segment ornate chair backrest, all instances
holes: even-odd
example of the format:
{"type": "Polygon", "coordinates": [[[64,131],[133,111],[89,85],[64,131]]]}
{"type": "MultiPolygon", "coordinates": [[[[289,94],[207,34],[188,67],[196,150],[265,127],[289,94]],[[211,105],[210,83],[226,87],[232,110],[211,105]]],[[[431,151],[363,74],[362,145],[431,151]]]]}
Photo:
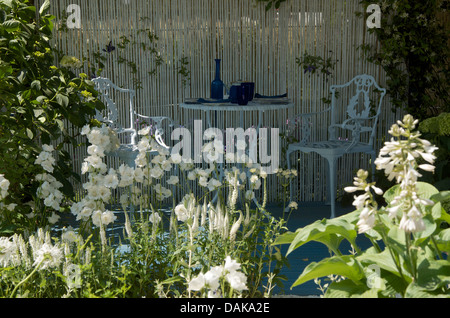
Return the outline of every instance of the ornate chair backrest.
{"type": "Polygon", "coordinates": [[[99,93],[99,98],[104,102],[106,109],[101,112],[97,111],[95,118],[101,122],[108,124],[111,128],[115,129],[117,133],[128,132],[132,135],[129,139],[122,139],[121,142],[124,143],[135,144],[136,140],[135,119],[134,101],[136,94],[134,90],[121,88],[114,84],[110,79],[99,77],[92,80],[95,83],[96,89],[99,93]],[[119,99],[124,103],[120,103],[125,109],[121,111],[119,117],[119,110],[117,104],[119,99]],[[119,93],[124,93],[124,97],[120,96],[119,98],[119,93]],[[125,117],[122,121],[120,116],[125,117]]]}
{"type": "Polygon", "coordinates": [[[331,85],[330,90],[332,95],[331,106],[331,122],[329,127],[330,139],[335,141],[338,137],[336,135],[336,128],[346,129],[351,131],[353,142],[358,142],[360,138],[360,134],[365,132],[370,134],[368,142],[372,146],[376,132],[376,129],[383,99],[386,93],[386,89],[380,87],[372,76],[364,74],[355,77],[347,83],[342,85],[331,85]],[[336,89],[346,89],[348,96],[351,96],[347,105],[342,101],[341,105],[345,109],[339,109],[337,101],[339,97],[336,89]]]}

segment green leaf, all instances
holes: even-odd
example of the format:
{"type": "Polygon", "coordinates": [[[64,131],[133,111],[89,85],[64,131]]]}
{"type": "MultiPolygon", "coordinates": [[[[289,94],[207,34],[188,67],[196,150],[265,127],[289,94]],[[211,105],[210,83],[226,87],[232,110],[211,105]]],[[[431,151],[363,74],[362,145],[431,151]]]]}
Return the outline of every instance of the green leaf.
{"type": "Polygon", "coordinates": [[[49,11],[50,7],[50,2],[49,0],[45,0],[45,1],[41,7],[40,6],[39,13],[40,15],[44,15],[45,14],[49,11]]]}
{"type": "Polygon", "coordinates": [[[28,128],[26,128],[26,133],[29,139],[33,139],[34,135],[32,131],[28,128]]]}
{"type": "MultiPolygon", "coordinates": [[[[319,220],[303,228],[298,229],[295,233],[295,235],[288,249],[287,254],[288,256],[294,250],[308,242],[313,241],[321,242],[334,251],[338,250],[342,238],[347,239],[354,247],[357,234],[357,232],[354,225],[348,222],[343,218],[339,217],[330,220],[328,219],[319,220]]],[[[286,241],[294,236],[288,233],[282,240],[286,241]]]]}
{"type": "Polygon", "coordinates": [[[436,240],[436,244],[437,244],[440,251],[443,251],[450,252],[450,228],[448,228],[443,230],[437,235],[436,240]]]}
{"type": "Polygon", "coordinates": [[[56,96],[56,100],[58,104],[64,107],[67,107],[69,103],[69,98],[66,96],[62,94],[58,93],[56,96]]]}
{"type": "Polygon", "coordinates": [[[331,283],[327,289],[326,293],[325,293],[324,297],[329,298],[356,298],[354,297],[363,298],[377,298],[379,290],[374,289],[370,289],[365,285],[360,284],[356,284],[351,280],[341,280],[343,281],[335,282],[331,283]]]}
{"type": "Polygon", "coordinates": [[[449,298],[450,296],[450,295],[441,294],[433,291],[427,290],[427,289],[420,286],[416,283],[415,284],[414,282],[409,285],[407,289],[406,288],[405,298],[449,298]]]}
{"type": "Polygon", "coordinates": [[[362,254],[357,256],[356,258],[359,262],[365,266],[370,266],[368,265],[374,264],[378,266],[382,269],[386,271],[396,275],[396,276],[405,278],[408,284],[413,280],[412,279],[408,272],[403,271],[400,273],[397,268],[393,260],[389,251],[385,250],[380,253],[373,253],[374,249],[372,248],[362,254]]]}
{"type": "Polygon", "coordinates": [[[34,80],[31,84],[31,88],[37,90],[35,91],[40,91],[41,87],[41,82],[38,80],[34,80]]]}
{"type": "Polygon", "coordinates": [[[7,32],[14,32],[19,30],[20,28],[20,21],[13,19],[12,20],[8,20],[2,23],[3,26],[7,32]]]}
{"type": "Polygon", "coordinates": [[[359,262],[351,255],[347,255],[345,256],[336,256],[324,259],[319,262],[313,262],[306,267],[302,273],[298,278],[293,284],[291,288],[302,284],[310,280],[321,277],[332,275],[339,275],[350,279],[357,284],[362,284],[361,280],[365,277],[363,268],[359,262]]]}
{"type": "Polygon", "coordinates": [[[450,282],[450,262],[447,260],[441,260],[425,259],[418,265],[418,274],[417,285],[429,291],[434,291],[443,287],[447,286],[450,282]]]}

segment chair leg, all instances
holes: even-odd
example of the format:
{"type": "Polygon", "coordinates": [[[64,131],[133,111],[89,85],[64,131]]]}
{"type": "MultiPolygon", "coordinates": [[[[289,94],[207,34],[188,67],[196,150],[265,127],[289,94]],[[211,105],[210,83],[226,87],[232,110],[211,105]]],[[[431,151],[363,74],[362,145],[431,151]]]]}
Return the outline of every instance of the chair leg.
{"type": "Polygon", "coordinates": [[[336,215],[335,207],[336,203],[336,176],[337,178],[336,171],[336,164],[337,158],[327,158],[329,165],[329,185],[330,193],[329,191],[330,197],[331,210],[331,214],[330,218],[334,218],[336,215]]]}

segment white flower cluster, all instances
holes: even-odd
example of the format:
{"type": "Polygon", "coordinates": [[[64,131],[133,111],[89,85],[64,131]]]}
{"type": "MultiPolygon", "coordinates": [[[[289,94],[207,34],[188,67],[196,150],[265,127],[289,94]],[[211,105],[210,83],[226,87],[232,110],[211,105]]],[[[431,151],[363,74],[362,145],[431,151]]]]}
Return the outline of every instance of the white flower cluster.
{"type": "Polygon", "coordinates": [[[83,64],[80,60],[73,56],[63,56],[60,62],[60,65],[64,67],[67,67],[80,68],[83,64]]]}
{"type": "Polygon", "coordinates": [[[52,145],[44,145],[42,146],[43,150],[39,155],[35,161],[35,164],[38,164],[42,166],[47,172],[52,173],[54,169],[55,161],[55,159],[52,155],[52,151],[53,153],[54,149],[52,145]]]}
{"type": "Polygon", "coordinates": [[[433,201],[421,198],[417,192],[416,185],[418,178],[422,176],[417,170],[417,168],[427,171],[435,172],[433,164],[436,158],[433,154],[438,148],[434,146],[428,141],[419,138],[422,134],[413,131],[418,123],[411,115],[406,115],[402,121],[399,121],[391,127],[389,133],[397,139],[391,138],[391,142],[386,142],[384,147],[380,151],[380,155],[375,162],[377,169],[384,169],[390,181],[395,178],[400,187],[400,194],[393,199],[388,209],[390,218],[400,218],[400,222],[399,227],[405,231],[410,233],[419,232],[425,230],[425,224],[423,220],[423,207],[434,205],[433,201]],[[428,163],[418,165],[416,160],[421,158],[428,163]]]}
{"type": "Polygon", "coordinates": [[[4,177],[4,174],[0,174],[0,201],[2,200],[8,196],[8,192],[10,184],[10,181],[4,177]]]}
{"type": "Polygon", "coordinates": [[[117,174],[114,169],[107,170],[107,166],[103,160],[106,153],[117,149],[119,145],[119,141],[114,131],[105,125],[99,128],[95,127],[92,129],[87,125],[82,128],[81,134],[86,136],[91,145],[87,149],[89,155],[82,164],[82,174],[89,173],[88,177],[88,181],[83,184],[83,188],[87,191],[87,195],[79,202],[73,204],[70,211],[75,215],[77,220],[82,220],[86,221],[91,219],[94,225],[98,227],[106,226],[115,221],[117,218],[112,211],[105,210],[105,204],[111,199],[111,189],[115,189],[119,184],[119,180],[117,174]]]}
{"type": "Polygon", "coordinates": [[[49,232],[45,232],[41,229],[39,229],[36,234],[29,237],[27,243],[21,235],[16,234],[11,237],[4,237],[0,238],[0,266],[6,267],[9,266],[23,266],[26,268],[35,267],[39,265],[39,270],[58,267],[64,259],[64,251],[61,245],[57,244],[52,244],[49,232]]]}
{"type": "MultiPolygon", "coordinates": [[[[384,147],[380,151],[379,157],[374,161],[378,170],[384,170],[389,180],[395,179],[399,185],[400,189],[399,194],[391,201],[387,210],[391,219],[399,220],[399,228],[409,233],[419,232],[425,230],[424,216],[423,207],[433,205],[433,201],[426,199],[420,198],[416,185],[418,179],[421,175],[416,168],[433,172],[434,168],[433,164],[436,157],[432,154],[437,148],[427,141],[419,138],[421,136],[419,132],[413,132],[418,122],[410,115],[406,115],[403,120],[398,122],[392,126],[389,132],[393,137],[390,142],[386,142],[384,147]],[[429,163],[418,165],[417,161],[420,157],[429,163]]],[[[355,187],[347,187],[345,191],[352,192],[359,190],[365,191],[365,193],[355,198],[354,204],[356,208],[362,210],[358,224],[360,232],[365,232],[373,227],[375,223],[376,204],[369,191],[371,187],[379,196],[383,192],[372,184],[366,184],[367,173],[359,170],[357,178],[355,178],[355,187]]]]}
{"type": "Polygon", "coordinates": [[[359,233],[364,233],[373,228],[375,224],[376,220],[377,204],[372,195],[371,189],[378,195],[382,195],[383,191],[375,186],[375,182],[373,183],[367,183],[368,172],[362,169],[357,171],[357,175],[354,179],[354,186],[346,187],[344,190],[348,192],[364,191],[364,193],[358,196],[355,196],[353,204],[357,210],[361,211],[358,223],[357,224],[359,233]]]}
{"type": "MultiPolygon", "coordinates": [[[[42,147],[42,151],[36,159],[35,163],[41,165],[46,172],[36,175],[36,181],[41,182],[36,192],[37,198],[44,200],[44,205],[53,209],[56,211],[60,211],[62,202],[64,198],[63,194],[60,190],[64,185],[60,182],[51,174],[54,170],[55,160],[52,154],[54,150],[54,146],[44,144],[42,147]]],[[[60,218],[54,211],[53,214],[47,219],[51,224],[55,224],[60,218]]]]}
{"type": "Polygon", "coordinates": [[[50,232],[46,232],[40,228],[35,234],[28,237],[26,242],[22,235],[15,234],[11,237],[0,237],[0,267],[21,267],[27,271],[31,270],[35,271],[52,270],[60,270],[65,277],[65,281],[69,289],[81,287],[81,264],[88,265],[91,260],[91,249],[87,248],[84,255],[80,255],[79,264],[72,263],[72,256],[76,254],[84,243],[82,237],[74,232],[72,228],[65,228],[58,243],[52,243],[50,232]]]}
{"type": "Polygon", "coordinates": [[[247,290],[247,277],[243,272],[239,271],[241,267],[241,264],[227,256],[224,265],[216,266],[212,267],[206,274],[201,273],[196,277],[190,280],[188,290],[193,291],[200,291],[205,288],[208,290],[208,297],[212,298],[221,297],[221,280],[225,280],[233,290],[240,292],[247,290]]]}
{"type": "Polygon", "coordinates": [[[194,236],[201,225],[202,227],[208,228],[210,235],[216,233],[224,239],[234,242],[237,233],[240,227],[244,222],[247,226],[250,222],[250,216],[248,210],[245,220],[240,212],[238,219],[233,221],[231,216],[235,212],[222,206],[219,201],[215,207],[211,203],[207,204],[206,201],[202,205],[198,205],[193,194],[192,193],[186,195],[180,203],[175,207],[174,211],[178,221],[188,223],[189,230],[194,236]]]}

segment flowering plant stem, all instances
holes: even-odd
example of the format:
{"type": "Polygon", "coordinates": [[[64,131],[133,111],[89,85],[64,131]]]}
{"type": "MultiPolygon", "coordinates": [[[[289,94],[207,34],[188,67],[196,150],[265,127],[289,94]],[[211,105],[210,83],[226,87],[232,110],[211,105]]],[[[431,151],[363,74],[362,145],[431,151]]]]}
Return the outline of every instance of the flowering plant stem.
{"type": "Polygon", "coordinates": [[[16,285],[12,292],[10,296],[10,298],[13,298],[19,287],[25,283],[37,272],[41,265],[48,257],[49,256],[45,256],[35,267],[31,273],[20,282],[16,285]]]}

